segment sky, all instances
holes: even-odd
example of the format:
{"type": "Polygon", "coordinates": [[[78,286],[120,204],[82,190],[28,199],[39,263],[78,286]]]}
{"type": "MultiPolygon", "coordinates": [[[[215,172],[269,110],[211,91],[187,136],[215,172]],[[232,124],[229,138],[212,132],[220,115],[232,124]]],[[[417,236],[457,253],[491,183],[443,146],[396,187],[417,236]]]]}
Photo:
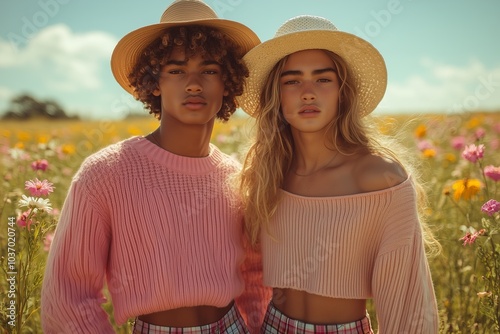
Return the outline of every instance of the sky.
{"type": "MultiPolygon", "coordinates": [[[[271,38],[282,23],[295,16],[307,14],[325,17],[334,23],[338,29],[354,34],[372,43],[384,57],[388,71],[388,85],[385,97],[374,112],[380,114],[446,112],[451,113],[500,110],[500,0],[494,0],[296,0],[204,0],[223,18],[237,21],[249,26],[263,42],[271,38]]],[[[158,23],[162,13],[172,1],[151,0],[147,1],[127,0],[114,1],[96,0],[0,0],[0,113],[7,110],[13,97],[27,93],[41,100],[56,100],[68,113],[91,119],[119,119],[132,112],[144,112],[141,104],[124,91],[113,78],[109,65],[111,54],[117,42],[129,32],[146,25],[158,23]]]]}

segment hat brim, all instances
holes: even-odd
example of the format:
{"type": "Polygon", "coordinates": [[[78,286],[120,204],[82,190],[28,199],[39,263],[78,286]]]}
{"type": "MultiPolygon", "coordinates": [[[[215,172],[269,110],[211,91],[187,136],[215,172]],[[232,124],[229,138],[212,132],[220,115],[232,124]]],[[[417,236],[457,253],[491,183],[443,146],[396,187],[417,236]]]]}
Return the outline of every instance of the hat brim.
{"type": "Polygon", "coordinates": [[[244,54],[260,43],[258,36],[250,29],[244,25],[234,21],[213,18],[215,19],[196,20],[171,23],[161,23],[149,25],[135,30],[124,36],[117,44],[111,56],[111,69],[114,76],[118,83],[130,94],[134,95],[134,89],[130,84],[128,77],[136,64],[145,48],[156,39],[161,37],[165,29],[177,26],[200,25],[216,28],[223,33],[235,43],[241,47],[244,54]]]}
{"type": "Polygon", "coordinates": [[[246,54],[244,59],[249,69],[250,75],[246,83],[244,94],[237,98],[240,107],[251,116],[256,116],[259,106],[261,91],[270,72],[277,62],[286,56],[299,51],[311,49],[323,49],[328,50],[340,56],[348,65],[354,78],[354,82],[357,87],[359,102],[359,111],[363,116],[372,112],[380,102],[385,94],[387,83],[387,72],[384,60],[380,53],[368,42],[352,34],[340,31],[308,30],[285,35],[271,39],[258,45],[246,54]]]}

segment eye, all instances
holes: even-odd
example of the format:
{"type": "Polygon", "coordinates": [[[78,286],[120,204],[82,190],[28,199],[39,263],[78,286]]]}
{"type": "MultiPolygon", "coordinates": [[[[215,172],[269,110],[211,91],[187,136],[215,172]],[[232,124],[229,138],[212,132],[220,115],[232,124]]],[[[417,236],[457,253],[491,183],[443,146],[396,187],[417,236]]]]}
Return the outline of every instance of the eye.
{"type": "Polygon", "coordinates": [[[282,81],[284,82],[281,84],[286,85],[291,85],[298,84],[299,82],[298,80],[293,79],[291,80],[282,81]]]}
{"type": "Polygon", "coordinates": [[[183,71],[179,69],[170,69],[172,70],[168,70],[167,73],[170,74],[174,75],[183,73],[183,71]]]}
{"type": "Polygon", "coordinates": [[[331,81],[333,80],[326,78],[325,78],[318,79],[318,82],[323,83],[333,82],[331,81]]]}
{"type": "Polygon", "coordinates": [[[216,70],[209,69],[211,70],[206,70],[202,72],[205,74],[214,75],[218,74],[218,71],[216,70]]]}

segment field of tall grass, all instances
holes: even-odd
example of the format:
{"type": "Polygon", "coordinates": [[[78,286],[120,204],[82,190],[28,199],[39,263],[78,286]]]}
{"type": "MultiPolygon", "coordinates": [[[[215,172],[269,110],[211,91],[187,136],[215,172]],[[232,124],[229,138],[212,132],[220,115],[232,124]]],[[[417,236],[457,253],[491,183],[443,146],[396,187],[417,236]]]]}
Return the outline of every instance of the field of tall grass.
{"type": "MultiPolygon", "coordinates": [[[[441,254],[429,258],[440,314],[440,333],[500,333],[500,153],[500,113],[477,113],[448,115],[420,115],[408,124],[409,116],[378,116],[377,121],[381,131],[390,134],[404,128],[402,137],[408,153],[419,157],[430,204],[426,217],[442,248],[441,254]]],[[[0,292],[0,333],[41,333],[40,318],[40,290],[46,258],[64,199],[72,177],[85,157],[105,146],[131,136],[147,134],[157,128],[158,122],[151,118],[139,118],[123,121],[65,121],[13,122],[1,121],[0,134],[0,201],[0,292]]],[[[250,121],[244,118],[233,118],[226,124],[217,123],[211,140],[227,153],[241,160],[243,148],[251,128],[250,121]]],[[[129,333],[130,323],[120,327],[115,326],[117,333],[129,333]]],[[[372,320],[376,323],[375,309],[369,304],[372,320]]],[[[104,307],[111,315],[112,307],[109,301],[104,307]]]]}

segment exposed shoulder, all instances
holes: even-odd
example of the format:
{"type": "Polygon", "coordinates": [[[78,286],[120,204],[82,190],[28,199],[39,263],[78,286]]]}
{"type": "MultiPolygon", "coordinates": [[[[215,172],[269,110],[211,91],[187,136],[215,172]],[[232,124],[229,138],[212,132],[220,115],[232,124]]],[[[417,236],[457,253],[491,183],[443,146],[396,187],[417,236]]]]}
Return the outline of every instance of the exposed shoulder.
{"type": "Polygon", "coordinates": [[[400,164],[387,158],[372,154],[367,154],[359,159],[357,166],[354,170],[355,178],[358,187],[364,192],[376,191],[389,188],[397,185],[405,181],[408,177],[407,173],[400,164]]]}

